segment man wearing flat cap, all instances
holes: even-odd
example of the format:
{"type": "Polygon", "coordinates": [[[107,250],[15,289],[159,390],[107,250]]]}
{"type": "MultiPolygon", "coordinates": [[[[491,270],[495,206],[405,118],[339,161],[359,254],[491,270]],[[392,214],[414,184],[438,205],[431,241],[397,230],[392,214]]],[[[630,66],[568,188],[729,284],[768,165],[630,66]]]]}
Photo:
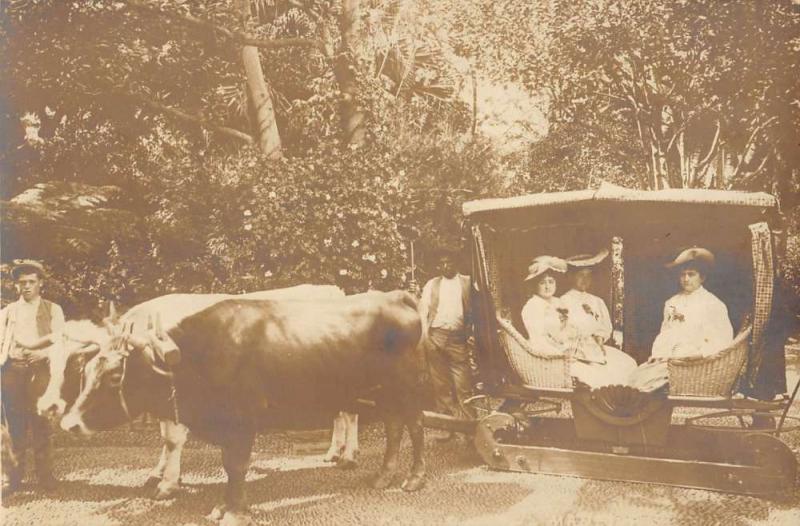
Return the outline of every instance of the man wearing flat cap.
{"type": "Polygon", "coordinates": [[[423,288],[419,304],[419,312],[423,327],[422,341],[426,348],[437,411],[461,417],[468,417],[471,411],[462,402],[471,395],[472,385],[469,350],[467,343],[471,321],[470,278],[457,273],[453,253],[442,249],[439,254],[439,269],[440,275],[429,280],[423,288]]]}
{"type": "Polygon", "coordinates": [[[8,493],[19,488],[25,473],[25,451],[28,445],[33,449],[36,471],[39,484],[43,489],[52,489],[57,483],[52,471],[52,458],[49,421],[36,413],[36,394],[44,392],[49,376],[47,356],[57,345],[61,345],[65,317],[60,306],[40,296],[45,273],[42,264],[32,260],[24,260],[16,263],[11,272],[20,298],[0,311],[0,329],[2,333],[2,342],[0,346],[0,363],[2,367],[2,409],[11,439],[12,450],[19,462],[17,468],[4,475],[3,490],[8,493]],[[28,430],[32,436],[28,442],[28,430]]]}

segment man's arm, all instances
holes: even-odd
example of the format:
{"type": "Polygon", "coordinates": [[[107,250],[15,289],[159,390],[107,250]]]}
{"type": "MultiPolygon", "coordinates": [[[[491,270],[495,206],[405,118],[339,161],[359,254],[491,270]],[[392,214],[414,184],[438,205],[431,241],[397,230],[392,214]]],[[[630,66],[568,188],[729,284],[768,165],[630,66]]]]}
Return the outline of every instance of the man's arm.
{"type": "Polygon", "coordinates": [[[430,308],[432,280],[429,280],[423,288],[420,300],[418,306],[418,312],[422,323],[423,337],[426,337],[428,332],[428,325],[427,320],[430,308]]]}

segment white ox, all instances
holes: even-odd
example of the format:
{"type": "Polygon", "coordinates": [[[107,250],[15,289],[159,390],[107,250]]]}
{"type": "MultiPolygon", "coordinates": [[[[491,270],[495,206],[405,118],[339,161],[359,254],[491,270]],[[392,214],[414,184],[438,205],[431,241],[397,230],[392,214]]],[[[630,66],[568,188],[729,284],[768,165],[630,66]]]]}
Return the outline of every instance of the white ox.
{"type": "MultiPolygon", "coordinates": [[[[61,395],[68,361],[71,355],[78,353],[92,353],[104,345],[110,337],[109,333],[127,324],[146,326],[158,317],[165,333],[182,320],[223,300],[233,298],[271,300],[299,298],[306,299],[326,299],[346,296],[342,290],[332,285],[305,285],[237,295],[219,294],[171,294],[155,298],[135,306],[118,319],[113,309],[106,322],[108,330],[87,321],[68,322],[65,331],[65,344],[58,353],[52,353],[50,357],[50,381],[45,392],[36,403],[40,414],[52,413],[63,414],[67,405],[61,395]]],[[[164,445],[157,466],[151,471],[147,486],[156,485],[155,499],[169,498],[179,488],[181,451],[187,439],[188,429],[174,420],[160,419],[160,431],[164,445]]],[[[341,411],[334,420],[331,444],[325,456],[325,461],[334,462],[341,468],[355,468],[358,448],[358,415],[341,411]]]]}

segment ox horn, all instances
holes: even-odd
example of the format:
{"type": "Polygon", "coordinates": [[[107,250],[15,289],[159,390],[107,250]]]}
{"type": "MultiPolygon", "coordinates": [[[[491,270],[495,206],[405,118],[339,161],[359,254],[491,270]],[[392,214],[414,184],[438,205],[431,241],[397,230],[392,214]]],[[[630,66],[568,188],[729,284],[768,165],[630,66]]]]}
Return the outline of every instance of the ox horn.
{"type": "Polygon", "coordinates": [[[149,347],[144,348],[142,353],[148,365],[152,371],[159,375],[168,377],[172,377],[172,373],[165,370],[156,364],[155,351],[152,346],[147,346],[149,347]]]}
{"type": "Polygon", "coordinates": [[[156,337],[160,340],[164,340],[165,338],[160,312],[161,311],[157,311],[155,317],[155,331],[156,337]]]}
{"type": "Polygon", "coordinates": [[[118,319],[118,314],[113,300],[110,300],[109,305],[109,313],[108,317],[112,322],[112,323],[117,321],[118,319]]]}

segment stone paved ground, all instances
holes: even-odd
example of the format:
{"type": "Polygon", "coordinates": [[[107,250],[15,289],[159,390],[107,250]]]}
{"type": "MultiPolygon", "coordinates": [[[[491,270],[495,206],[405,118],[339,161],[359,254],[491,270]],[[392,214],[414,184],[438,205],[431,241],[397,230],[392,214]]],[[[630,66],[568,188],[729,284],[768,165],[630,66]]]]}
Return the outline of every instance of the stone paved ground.
{"type": "MultiPolygon", "coordinates": [[[[382,449],[381,427],[372,423],[361,430],[361,466],[355,471],[341,471],[323,463],[318,448],[327,438],[327,432],[273,433],[259,438],[248,477],[247,489],[255,520],[261,524],[469,525],[594,524],[632,525],[723,524],[734,526],[800,525],[800,485],[782,499],[770,500],[654,485],[610,482],[553,476],[493,472],[484,468],[476,454],[463,444],[443,444],[427,439],[427,457],[430,477],[426,489],[411,495],[396,489],[377,491],[368,488],[367,478],[380,464],[382,449]]],[[[125,429],[100,434],[85,442],[64,436],[58,436],[58,474],[65,482],[55,493],[41,497],[29,485],[2,505],[3,525],[182,525],[213,525],[205,516],[221,500],[224,478],[218,450],[191,439],[183,457],[184,487],[179,497],[162,502],[151,501],[140,487],[157,458],[158,435],[155,427],[136,430],[125,429]]],[[[800,461],[800,432],[785,438],[800,461]]],[[[790,380],[796,380],[797,361],[791,361],[790,380]]],[[[404,448],[404,461],[409,462],[409,452],[404,448]]]]}

